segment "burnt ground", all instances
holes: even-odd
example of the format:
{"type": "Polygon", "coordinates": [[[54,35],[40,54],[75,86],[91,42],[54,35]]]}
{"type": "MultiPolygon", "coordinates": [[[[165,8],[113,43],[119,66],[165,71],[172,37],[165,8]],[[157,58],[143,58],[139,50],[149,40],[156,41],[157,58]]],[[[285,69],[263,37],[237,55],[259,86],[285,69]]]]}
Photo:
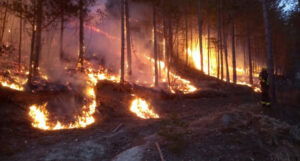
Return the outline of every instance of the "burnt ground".
{"type": "MultiPolygon", "coordinates": [[[[113,160],[118,161],[157,161],[161,160],[155,143],[159,143],[164,158],[168,161],[294,161],[300,161],[300,114],[299,107],[279,104],[266,110],[258,105],[259,96],[250,89],[245,87],[231,85],[203,76],[195,77],[195,73],[189,72],[188,78],[201,88],[200,93],[187,96],[183,95],[164,97],[159,91],[155,92],[151,91],[147,100],[152,103],[161,118],[156,120],[143,120],[129,115],[119,116],[107,116],[103,119],[101,112],[96,114],[97,122],[89,127],[84,129],[55,131],[42,131],[31,127],[27,108],[33,101],[45,99],[51,94],[47,93],[35,94],[16,92],[5,89],[0,90],[1,97],[0,106],[0,142],[0,160],[13,161],[94,161],[102,160],[107,161],[113,160]],[[123,125],[117,130],[113,131],[119,124],[123,125]]],[[[99,106],[99,111],[105,107],[99,106]]],[[[144,88],[145,92],[151,90],[144,88]]]]}

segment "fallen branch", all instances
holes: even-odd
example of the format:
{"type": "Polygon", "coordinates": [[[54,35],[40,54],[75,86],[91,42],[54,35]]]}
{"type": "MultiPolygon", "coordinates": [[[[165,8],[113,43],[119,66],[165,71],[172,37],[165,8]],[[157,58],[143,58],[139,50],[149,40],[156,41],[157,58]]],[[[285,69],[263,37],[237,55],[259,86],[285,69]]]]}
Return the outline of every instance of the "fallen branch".
{"type": "Polygon", "coordinates": [[[164,157],[163,156],[162,151],[161,151],[159,143],[156,142],[155,144],[160,156],[161,160],[161,161],[165,161],[164,157]]]}
{"type": "Polygon", "coordinates": [[[112,132],[114,133],[118,131],[123,125],[121,122],[112,132]]]}

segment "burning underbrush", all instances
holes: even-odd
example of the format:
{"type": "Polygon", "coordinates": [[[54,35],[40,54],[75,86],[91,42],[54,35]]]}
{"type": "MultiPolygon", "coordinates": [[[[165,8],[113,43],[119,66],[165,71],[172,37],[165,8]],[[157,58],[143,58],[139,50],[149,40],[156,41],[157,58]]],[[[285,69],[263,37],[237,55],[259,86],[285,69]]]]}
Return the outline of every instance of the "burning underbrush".
{"type": "MultiPolygon", "coordinates": [[[[103,81],[106,81],[111,83],[119,89],[125,89],[127,85],[130,90],[135,85],[131,84],[124,85],[119,83],[120,79],[118,75],[109,74],[107,70],[101,67],[96,69],[87,67],[83,71],[75,70],[66,70],[66,81],[62,82],[51,82],[46,74],[41,73],[32,78],[31,86],[27,86],[27,76],[26,74],[20,79],[12,73],[5,74],[1,80],[1,84],[2,86],[10,89],[32,93],[34,95],[47,95],[42,99],[37,98],[34,104],[28,105],[28,115],[31,121],[31,125],[35,128],[46,130],[56,130],[67,129],[84,128],[102,119],[103,118],[95,118],[96,108],[102,108],[106,103],[98,100],[106,95],[96,90],[96,85],[103,81]],[[5,85],[8,80],[16,83],[8,86],[5,85]],[[81,80],[79,81],[71,81],[73,80],[81,80]]],[[[134,117],[138,117],[144,119],[159,118],[159,115],[154,112],[151,105],[146,100],[133,95],[133,89],[125,93],[129,96],[126,99],[126,104],[119,109],[119,113],[128,114],[134,117]]],[[[109,97],[113,98],[115,93],[109,97]]],[[[114,104],[111,100],[109,104],[114,104]]],[[[115,92],[113,89],[111,92],[115,92]]]]}
{"type": "Polygon", "coordinates": [[[13,63],[0,73],[0,80],[1,86],[15,90],[28,93],[36,96],[28,106],[28,115],[31,121],[31,125],[35,128],[46,130],[54,130],[69,129],[84,128],[98,121],[115,115],[122,116],[128,116],[143,119],[156,119],[161,117],[157,112],[151,100],[161,96],[169,98],[178,95],[190,95],[200,90],[188,80],[181,77],[167,67],[163,61],[159,61],[160,70],[159,77],[159,86],[154,86],[154,79],[147,80],[145,77],[153,78],[153,73],[154,69],[149,68],[149,65],[153,63],[153,59],[143,57],[143,68],[150,71],[145,72],[143,71],[136,71],[140,74],[146,74],[146,77],[137,76],[133,76],[125,75],[128,82],[120,83],[120,74],[116,71],[110,70],[101,65],[97,65],[91,61],[84,60],[84,67],[75,68],[67,65],[60,71],[62,74],[60,78],[53,78],[49,71],[37,69],[30,78],[28,69],[22,65],[18,68],[19,64],[13,63]],[[99,109],[100,115],[94,116],[99,109]],[[147,75],[151,72],[151,76],[147,75]],[[27,81],[29,77],[31,81],[27,81]],[[38,98],[43,96],[43,99],[38,98]]]}

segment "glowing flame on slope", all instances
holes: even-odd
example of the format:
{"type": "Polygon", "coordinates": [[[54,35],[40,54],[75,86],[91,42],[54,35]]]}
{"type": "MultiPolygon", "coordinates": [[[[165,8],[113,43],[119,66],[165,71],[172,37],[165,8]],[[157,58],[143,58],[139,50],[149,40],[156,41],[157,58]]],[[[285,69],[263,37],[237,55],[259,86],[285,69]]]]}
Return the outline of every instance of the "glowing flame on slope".
{"type": "Polygon", "coordinates": [[[51,122],[49,118],[49,114],[46,108],[47,107],[47,103],[46,103],[42,105],[34,105],[30,106],[29,116],[33,119],[32,125],[33,127],[45,130],[56,130],[67,129],[84,128],[91,124],[95,122],[93,115],[95,113],[96,109],[96,98],[95,93],[93,88],[88,88],[86,92],[87,96],[92,100],[88,105],[84,105],[80,114],[78,115],[73,123],[65,124],[59,121],[53,122],[51,122]]]}
{"type": "Polygon", "coordinates": [[[30,106],[30,110],[29,114],[33,121],[32,124],[33,127],[45,130],[56,130],[67,129],[84,128],[94,123],[95,122],[95,118],[93,116],[96,111],[96,96],[95,91],[94,89],[98,81],[103,80],[107,80],[119,83],[119,76],[112,75],[108,74],[107,70],[102,69],[93,69],[89,63],[86,63],[88,67],[87,67],[85,71],[84,71],[87,77],[87,86],[85,90],[85,96],[88,100],[88,104],[83,106],[81,112],[78,116],[75,116],[75,121],[71,123],[63,123],[59,121],[53,122],[50,119],[49,113],[46,108],[47,107],[47,103],[46,103],[42,105],[34,105],[30,106]]]}
{"type": "Polygon", "coordinates": [[[159,118],[159,115],[154,112],[150,107],[149,103],[148,103],[144,100],[140,98],[135,98],[132,102],[130,106],[130,111],[135,114],[139,117],[143,119],[154,119],[159,118]]]}
{"type": "Polygon", "coordinates": [[[10,83],[4,80],[0,80],[2,82],[0,82],[3,87],[7,87],[14,90],[20,91],[24,91],[24,89],[23,85],[19,85],[14,83],[10,83]]]}
{"type": "MultiPolygon", "coordinates": [[[[207,48],[203,48],[203,63],[204,68],[203,70],[205,74],[215,77],[217,77],[217,67],[218,69],[217,62],[216,53],[214,53],[214,50],[211,50],[210,59],[210,72],[208,72],[208,63],[207,52],[208,54],[207,48]]],[[[201,68],[201,66],[200,59],[201,61],[200,55],[200,51],[199,44],[195,45],[192,45],[195,47],[191,48],[188,48],[187,52],[190,60],[192,60],[192,65],[198,70],[202,69],[201,68]]],[[[261,91],[262,90],[258,87],[244,81],[238,80],[236,84],[250,87],[251,88],[255,91],[253,92],[260,93],[261,91]]],[[[236,69],[238,77],[239,76],[243,76],[248,75],[245,73],[247,73],[245,69],[239,68],[237,67],[236,69]]],[[[258,75],[257,73],[253,73],[253,75],[254,79],[258,77],[258,75]]],[[[233,69],[230,65],[228,70],[233,71],[233,69]]],[[[226,81],[226,77],[225,75],[223,80],[224,81],[226,81]]],[[[230,80],[231,83],[234,83],[232,82],[234,81],[230,80]]],[[[224,68],[224,73],[226,72],[224,68]]],[[[204,46],[206,46],[205,43],[204,46]]]]}
{"type": "Polygon", "coordinates": [[[9,75],[9,77],[10,79],[4,77],[0,77],[0,84],[1,86],[9,88],[15,90],[20,91],[24,91],[24,86],[27,82],[27,79],[25,78],[19,77],[21,76],[15,75],[10,71],[8,71],[9,75]]]}
{"type": "MultiPolygon", "coordinates": [[[[193,85],[192,84],[190,81],[183,78],[171,71],[169,71],[169,74],[170,82],[172,82],[169,87],[171,92],[174,93],[175,93],[178,91],[179,91],[185,94],[192,93],[198,90],[198,88],[193,85]]],[[[160,71],[162,82],[166,83],[167,81],[168,83],[168,68],[165,63],[166,62],[160,61],[158,61],[159,65],[160,66],[162,70],[160,71]]],[[[154,59],[149,57],[147,57],[147,59],[154,63],[154,59]]],[[[154,86],[153,84],[152,86],[154,86]]]]}

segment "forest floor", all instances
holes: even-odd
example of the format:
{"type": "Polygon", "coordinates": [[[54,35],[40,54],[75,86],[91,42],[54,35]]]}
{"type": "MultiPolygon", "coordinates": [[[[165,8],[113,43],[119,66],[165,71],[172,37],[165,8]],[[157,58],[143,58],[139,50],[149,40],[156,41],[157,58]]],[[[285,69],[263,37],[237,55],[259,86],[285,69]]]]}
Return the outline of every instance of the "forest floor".
{"type": "Polygon", "coordinates": [[[150,100],[161,119],[145,120],[127,116],[111,118],[97,122],[86,129],[54,131],[42,131],[31,127],[27,112],[28,105],[33,98],[25,93],[12,91],[5,89],[0,89],[0,160],[11,161],[106,161],[157,161],[161,160],[156,144],[159,144],[165,161],[300,161],[300,112],[299,107],[288,105],[277,105],[270,108],[262,108],[259,104],[259,95],[253,92],[250,88],[226,84],[213,78],[197,75],[193,72],[179,71],[179,74],[190,73],[185,76],[189,79],[203,91],[211,90],[218,94],[211,94],[198,97],[187,97],[163,98],[158,91],[156,97],[150,100]],[[119,124],[123,125],[118,131],[113,131],[119,124]]]}

